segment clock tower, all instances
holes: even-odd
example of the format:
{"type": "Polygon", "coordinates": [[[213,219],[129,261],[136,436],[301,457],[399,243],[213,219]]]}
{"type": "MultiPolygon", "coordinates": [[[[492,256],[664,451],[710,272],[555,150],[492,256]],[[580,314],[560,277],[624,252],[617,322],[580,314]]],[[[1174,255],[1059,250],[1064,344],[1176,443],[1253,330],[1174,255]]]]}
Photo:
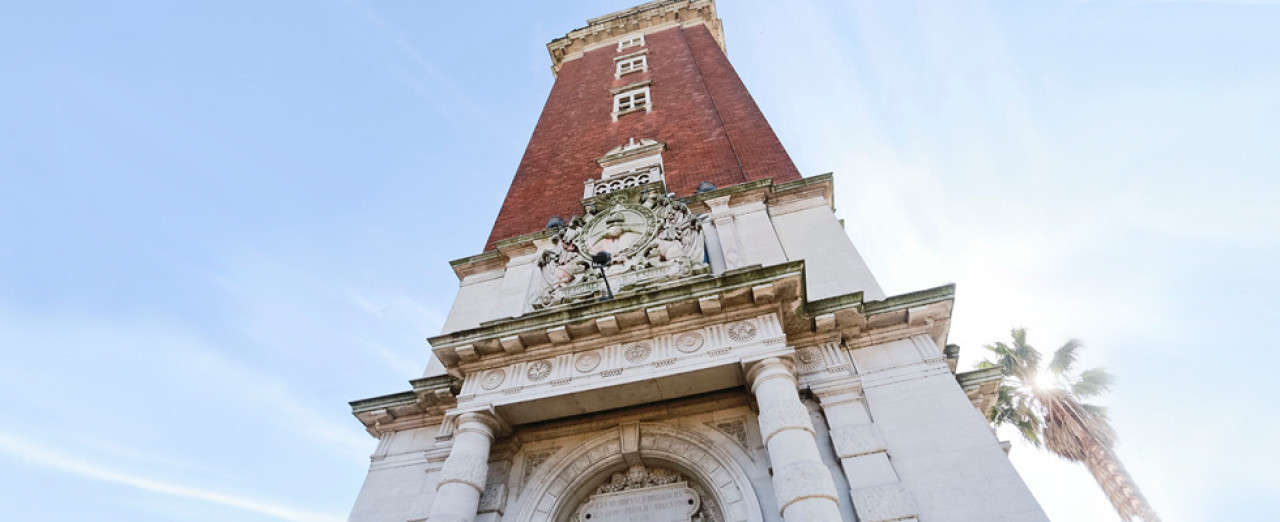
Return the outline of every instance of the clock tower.
{"type": "Polygon", "coordinates": [[[999,369],[955,374],[956,349],[946,343],[954,297],[952,285],[887,297],[833,214],[831,174],[802,177],[727,59],[723,31],[712,0],[660,0],[593,19],[548,44],[555,82],[482,252],[452,262],[460,288],[441,334],[429,339],[434,360],[406,391],[352,402],[353,413],[379,442],[351,521],[783,521],[1047,521],[980,412],[992,405],[999,369]]]}

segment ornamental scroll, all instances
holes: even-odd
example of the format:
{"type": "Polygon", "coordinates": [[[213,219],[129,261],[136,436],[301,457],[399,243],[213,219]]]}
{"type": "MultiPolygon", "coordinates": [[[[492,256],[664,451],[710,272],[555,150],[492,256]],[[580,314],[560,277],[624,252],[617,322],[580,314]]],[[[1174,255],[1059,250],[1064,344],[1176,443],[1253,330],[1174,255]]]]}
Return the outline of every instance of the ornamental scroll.
{"type": "Polygon", "coordinates": [[[598,269],[592,266],[591,255],[603,251],[609,252],[613,258],[605,270],[614,292],[624,292],[644,285],[710,273],[710,266],[705,262],[704,241],[699,220],[684,204],[652,188],[645,190],[637,189],[617,191],[586,205],[586,216],[574,218],[552,238],[553,247],[543,251],[537,262],[546,284],[532,299],[535,309],[576,302],[604,295],[605,288],[598,269]]]}

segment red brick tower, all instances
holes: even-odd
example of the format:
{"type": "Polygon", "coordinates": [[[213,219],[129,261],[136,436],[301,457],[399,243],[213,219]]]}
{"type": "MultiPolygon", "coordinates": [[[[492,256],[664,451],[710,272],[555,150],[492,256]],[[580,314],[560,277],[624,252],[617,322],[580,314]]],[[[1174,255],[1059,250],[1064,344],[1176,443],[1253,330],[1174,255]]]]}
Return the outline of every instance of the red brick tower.
{"type": "Polygon", "coordinates": [[[1000,369],[954,374],[955,349],[947,344],[955,288],[951,285],[887,297],[834,215],[832,175],[801,177],[724,55],[722,30],[712,0],[661,0],[595,19],[548,45],[557,78],[483,253],[451,261],[460,286],[440,335],[429,338],[434,357],[408,391],[352,402],[352,411],[379,444],[349,520],[356,522],[493,522],[646,520],[936,522],[987,520],[1048,521],[1010,463],[982,414],[995,402],[1000,369]]]}
{"type": "MultiPolygon", "coordinates": [[[[714,3],[707,1],[661,0],[587,21],[588,25],[548,44],[557,77],[485,247],[488,251],[498,241],[541,230],[553,215],[565,218],[582,213],[583,183],[602,177],[601,159],[609,152],[633,139],[659,141],[661,170],[668,190],[681,197],[693,194],[701,182],[709,182],[721,188],[748,181],[771,178],[778,183],[800,179],[800,174],[724,54],[724,38],[714,3]],[[619,42],[618,36],[631,34],[619,42]]],[[[626,167],[645,168],[644,162],[626,167]]]]}

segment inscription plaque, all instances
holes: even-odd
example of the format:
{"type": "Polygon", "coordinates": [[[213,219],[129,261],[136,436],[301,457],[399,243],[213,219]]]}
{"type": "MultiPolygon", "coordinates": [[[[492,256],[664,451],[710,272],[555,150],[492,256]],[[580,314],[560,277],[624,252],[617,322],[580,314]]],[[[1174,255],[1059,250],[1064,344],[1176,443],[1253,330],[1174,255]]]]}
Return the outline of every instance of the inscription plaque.
{"type": "Polygon", "coordinates": [[[666,485],[649,487],[594,495],[580,511],[578,522],[690,522],[692,515],[700,508],[699,498],[696,492],[683,482],[666,485]]]}

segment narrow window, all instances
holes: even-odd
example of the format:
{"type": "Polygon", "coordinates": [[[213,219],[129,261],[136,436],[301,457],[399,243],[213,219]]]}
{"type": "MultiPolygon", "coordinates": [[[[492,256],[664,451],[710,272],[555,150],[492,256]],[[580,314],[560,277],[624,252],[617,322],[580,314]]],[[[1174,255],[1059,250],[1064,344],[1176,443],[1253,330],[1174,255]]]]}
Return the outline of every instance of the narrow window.
{"type": "Polygon", "coordinates": [[[620,59],[616,63],[616,68],[615,77],[620,77],[630,73],[647,71],[647,58],[644,54],[620,59]]]}
{"type": "Polygon", "coordinates": [[[621,51],[632,47],[643,46],[645,45],[644,37],[642,33],[641,35],[630,37],[619,41],[617,50],[621,51]]]}
{"type": "Polygon", "coordinates": [[[652,108],[650,101],[650,92],[647,83],[642,86],[623,90],[614,94],[614,109],[612,114],[614,122],[621,115],[642,110],[646,112],[651,112],[652,108]]]}

